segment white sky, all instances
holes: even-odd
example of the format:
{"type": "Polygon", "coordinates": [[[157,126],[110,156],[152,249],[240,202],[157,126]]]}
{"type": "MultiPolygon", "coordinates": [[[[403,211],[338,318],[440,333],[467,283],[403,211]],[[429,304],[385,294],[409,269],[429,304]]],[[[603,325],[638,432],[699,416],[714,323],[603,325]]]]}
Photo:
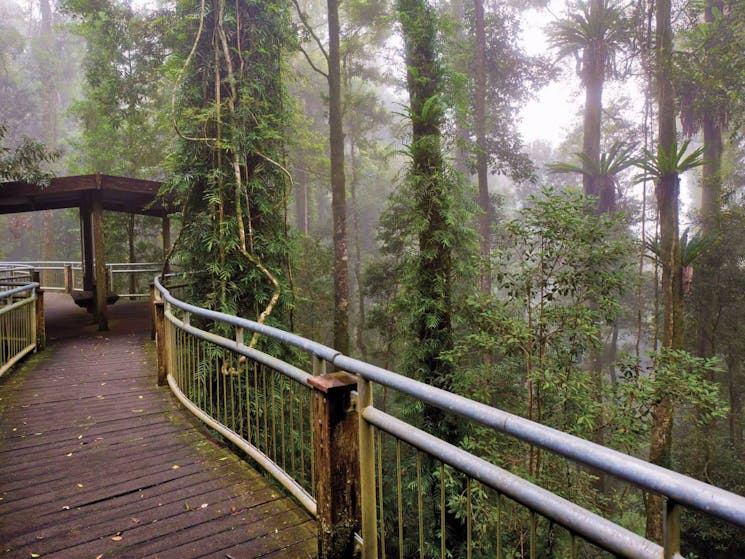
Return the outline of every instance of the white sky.
{"type": "MultiPolygon", "coordinates": [[[[525,143],[541,140],[549,143],[554,147],[563,140],[569,129],[573,127],[577,112],[582,106],[584,99],[577,77],[566,63],[564,70],[559,80],[548,85],[536,93],[535,99],[528,103],[521,112],[522,123],[521,130],[525,143]]],[[[548,9],[526,11],[523,17],[523,45],[528,55],[539,55],[552,54],[547,37],[544,31],[545,26],[563,13],[566,0],[553,0],[549,2],[548,9]]]]}

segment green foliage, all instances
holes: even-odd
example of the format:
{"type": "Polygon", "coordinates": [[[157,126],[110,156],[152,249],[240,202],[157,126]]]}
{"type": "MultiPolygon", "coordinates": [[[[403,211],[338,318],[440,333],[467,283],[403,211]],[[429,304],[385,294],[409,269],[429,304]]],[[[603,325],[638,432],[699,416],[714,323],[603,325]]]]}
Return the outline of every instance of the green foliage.
{"type": "Polygon", "coordinates": [[[634,155],[636,145],[627,145],[622,142],[617,141],[611,146],[607,152],[602,152],[599,161],[592,160],[583,153],[576,153],[582,164],[581,166],[568,163],[554,163],[546,165],[550,173],[555,174],[576,173],[588,175],[592,177],[607,177],[614,178],[623,171],[631,167],[639,164],[639,160],[634,155]]]}
{"type": "Polygon", "coordinates": [[[0,180],[18,181],[47,186],[54,175],[43,168],[43,164],[54,161],[59,155],[57,151],[50,151],[42,144],[25,137],[18,146],[12,148],[7,146],[5,140],[7,133],[7,127],[4,123],[0,123],[0,180]]]}
{"type": "Polygon", "coordinates": [[[205,13],[200,10],[200,2],[186,0],[179,3],[170,39],[177,47],[169,67],[178,83],[174,99],[173,123],[181,135],[176,149],[167,160],[171,171],[167,187],[183,204],[183,229],[176,247],[179,259],[187,270],[208,272],[192,294],[198,304],[232,314],[255,318],[264,313],[267,323],[285,326],[292,297],[287,270],[291,248],[285,217],[289,184],[283,164],[285,126],[288,106],[283,81],[285,45],[289,43],[289,23],[284,2],[207,2],[205,13]]]}
{"type": "Polygon", "coordinates": [[[644,149],[644,157],[638,161],[638,166],[645,172],[637,178],[638,183],[647,180],[651,180],[658,181],[665,176],[678,175],[702,165],[703,147],[699,147],[686,155],[690,141],[686,141],[678,148],[678,142],[672,142],[669,152],[660,145],[656,154],[648,150],[644,149]]]}
{"type": "Polygon", "coordinates": [[[612,420],[615,445],[631,453],[638,448],[640,435],[645,440],[652,426],[654,406],[663,398],[669,398],[677,406],[688,407],[695,410],[694,420],[699,427],[726,415],[728,409],[723,405],[718,385],[708,379],[720,370],[721,364],[717,358],[702,358],[694,356],[686,351],[663,348],[658,352],[651,355],[645,367],[638,359],[627,359],[619,362],[619,381],[613,388],[615,405],[612,420]]]}
{"type": "Polygon", "coordinates": [[[578,74],[584,78],[591,69],[583,64],[590,51],[601,52],[605,55],[600,58],[606,62],[605,73],[612,76],[620,74],[616,64],[616,56],[624,51],[629,50],[632,38],[630,21],[626,18],[623,6],[612,0],[602,0],[599,4],[599,10],[591,9],[590,1],[580,0],[573,7],[565,19],[553,22],[549,26],[549,36],[560,58],[572,56],[577,60],[578,74]]]}

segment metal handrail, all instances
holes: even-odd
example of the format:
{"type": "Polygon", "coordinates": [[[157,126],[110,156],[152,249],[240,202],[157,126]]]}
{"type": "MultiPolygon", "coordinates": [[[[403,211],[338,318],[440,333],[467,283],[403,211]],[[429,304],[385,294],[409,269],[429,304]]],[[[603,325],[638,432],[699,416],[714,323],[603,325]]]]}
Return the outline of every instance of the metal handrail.
{"type": "MultiPolygon", "coordinates": [[[[414,398],[422,402],[557,454],[667,497],[670,507],[686,506],[745,529],[745,498],[686,476],[518,416],[428,385],[396,373],[344,355],[334,349],[294,334],[249,320],[198,307],[174,298],[157,277],[154,284],[165,302],[194,316],[231,325],[239,329],[261,334],[300,349],[331,364],[336,368],[356,375],[361,379],[359,405],[361,448],[367,444],[363,441],[367,427],[375,427],[463,472],[604,549],[623,556],[652,558],[677,556],[678,534],[669,534],[664,548],[558,496],[446,442],[441,440],[373,407],[370,389],[373,382],[414,398]]],[[[371,531],[376,524],[374,503],[371,511],[363,509],[363,535],[366,545],[372,541],[369,551],[376,549],[376,533],[371,531]]],[[[362,464],[362,481],[369,492],[372,479],[374,495],[374,465],[362,464]]],[[[369,454],[363,461],[372,459],[369,454]]]]}
{"type": "MultiPolygon", "coordinates": [[[[0,301],[5,301],[4,305],[0,306],[0,377],[26,355],[36,350],[38,346],[37,327],[37,306],[39,299],[37,292],[40,284],[30,278],[22,285],[0,291],[0,301]]],[[[4,270],[15,270],[20,268],[3,266],[4,270]]]]}
{"type": "MultiPolygon", "coordinates": [[[[0,262],[0,268],[7,267],[14,269],[36,270],[42,272],[42,288],[48,291],[65,291],[66,288],[74,290],[76,272],[82,271],[82,262],[74,260],[62,261],[40,261],[14,261],[0,262]],[[67,286],[63,272],[69,267],[73,273],[71,285],[67,286]]],[[[123,274],[140,275],[141,279],[143,274],[148,275],[146,284],[140,279],[137,285],[143,291],[132,293],[126,292],[118,293],[119,297],[132,299],[139,298],[147,298],[149,294],[145,292],[152,275],[161,271],[159,262],[116,262],[106,264],[106,269],[109,276],[109,282],[113,287],[114,275],[123,274]]]]}

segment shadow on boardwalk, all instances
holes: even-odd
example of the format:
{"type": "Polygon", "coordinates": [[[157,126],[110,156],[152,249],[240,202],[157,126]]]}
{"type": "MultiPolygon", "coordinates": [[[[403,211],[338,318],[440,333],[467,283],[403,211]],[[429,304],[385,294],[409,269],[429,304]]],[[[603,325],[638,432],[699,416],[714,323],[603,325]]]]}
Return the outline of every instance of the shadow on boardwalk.
{"type": "Polygon", "coordinates": [[[210,438],[184,413],[167,390],[156,388],[152,352],[145,351],[149,329],[147,304],[122,302],[111,307],[110,332],[97,333],[89,315],[74,307],[66,294],[46,294],[49,348],[0,378],[0,557],[89,558],[247,558],[266,557],[299,558],[315,556],[316,525],[302,508],[269,481],[210,438]]]}

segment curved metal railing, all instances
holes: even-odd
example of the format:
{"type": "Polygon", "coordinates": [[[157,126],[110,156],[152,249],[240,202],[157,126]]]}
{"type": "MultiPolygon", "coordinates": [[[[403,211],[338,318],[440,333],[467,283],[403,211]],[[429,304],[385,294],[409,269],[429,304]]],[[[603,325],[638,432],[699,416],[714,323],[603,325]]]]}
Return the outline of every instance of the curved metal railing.
{"type": "Polygon", "coordinates": [[[39,283],[34,280],[31,267],[23,265],[0,265],[0,377],[27,354],[37,349],[38,340],[37,309],[39,283]]]}
{"type": "Polygon", "coordinates": [[[452,502],[465,499],[464,527],[465,553],[468,558],[480,544],[475,533],[485,534],[483,514],[477,519],[471,495],[478,491],[492,491],[495,505],[489,523],[492,556],[503,557],[509,512],[516,505],[528,509],[524,556],[536,557],[538,533],[547,533],[557,525],[565,529],[565,547],[556,556],[579,556],[578,539],[617,556],[639,558],[680,557],[680,508],[689,508],[745,529],[745,498],[614,450],[420,382],[342,354],[333,349],[297,335],[251,321],[194,306],[173,296],[156,278],[155,287],[163,307],[164,326],[158,345],[164,348],[168,385],[190,410],[253,457],[293,493],[310,512],[316,514],[313,442],[309,379],[331,368],[358,376],[359,459],[363,550],[365,557],[405,556],[447,556],[452,552],[446,534],[446,516],[452,515],[452,502]],[[666,498],[664,542],[660,546],[619,525],[422,430],[378,408],[373,400],[374,385],[459,417],[599,471],[666,498]],[[249,332],[269,337],[275,345],[299,350],[311,358],[312,371],[305,371],[245,345],[244,336],[249,332]],[[461,478],[460,495],[447,495],[446,481],[454,476],[461,478]],[[396,479],[383,479],[388,468],[396,479]],[[402,466],[402,460],[413,467],[402,466]]]}
{"type": "MultiPolygon", "coordinates": [[[[149,297],[148,288],[154,274],[161,271],[161,263],[155,262],[138,262],[134,263],[106,263],[106,269],[109,291],[116,293],[122,298],[137,299],[145,299],[149,297]]],[[[69,261],[16,261],[0,262],[0,269],[4,266],[24,266],[39,272],[41,288],[46,291],[67,292],[83,290],[83,267],[80,261],[67,260],[69,261]]]]}

